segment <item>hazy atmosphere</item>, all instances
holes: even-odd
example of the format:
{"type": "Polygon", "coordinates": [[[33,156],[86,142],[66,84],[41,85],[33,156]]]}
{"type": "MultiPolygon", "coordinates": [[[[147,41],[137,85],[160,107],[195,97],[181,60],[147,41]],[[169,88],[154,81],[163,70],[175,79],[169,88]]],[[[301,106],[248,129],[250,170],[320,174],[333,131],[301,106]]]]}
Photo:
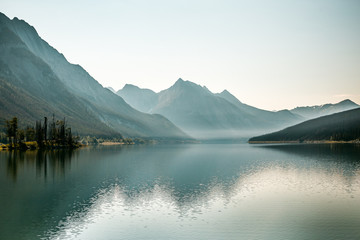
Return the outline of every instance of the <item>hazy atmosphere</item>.
{"type": "Polygon", "coordinates": [[[11,18],[16,17],[23,19],[35,27],[40,36],[62,53],[72,63],[80,64],[98,81],[105,87],[110,86],[117,90],[128,83],[158,91],[168,88],[180,77],[208,87],[213,92],[220,92],[226,88],[241,101],[256,107],[272,110],[302,106],[336,102],[348,98],[360,104],[360,1],[328,0],[308,1],[144,1],[33,1],[1,0],[0,5],[1,11],[11,18]]]}
{"type": "Polygon", "coordinates": [[[32,1],[0,0],[0,240],[83,240],[115,239],[230,240],[246,239],[275,240],[287,239],[352,240],[360,237],[360,1],[342,0],[266,0],[238,1],[186,0],[54,1],[32,1]]]}

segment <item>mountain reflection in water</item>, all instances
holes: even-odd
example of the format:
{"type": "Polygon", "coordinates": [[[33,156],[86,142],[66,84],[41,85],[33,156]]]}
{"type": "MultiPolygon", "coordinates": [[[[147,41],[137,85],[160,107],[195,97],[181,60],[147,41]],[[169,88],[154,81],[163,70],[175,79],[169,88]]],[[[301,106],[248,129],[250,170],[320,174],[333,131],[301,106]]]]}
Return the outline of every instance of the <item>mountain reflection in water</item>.
{"type": "Polygon", "coordinates": [[[0,152],[0,185],[3,193],[0,197],[1,216],[0,239],[36,239],[40,238],[61,239],[237,239],[304,239],[308,238],[347,239],[360,237],[360,211],[358,207],[360,200],[360,148],[355,145],[275,145],[253,146],[245,144],[211,144],[199,145],[118,146],[80,149],[75,151],[35,152],[0,152]]]}

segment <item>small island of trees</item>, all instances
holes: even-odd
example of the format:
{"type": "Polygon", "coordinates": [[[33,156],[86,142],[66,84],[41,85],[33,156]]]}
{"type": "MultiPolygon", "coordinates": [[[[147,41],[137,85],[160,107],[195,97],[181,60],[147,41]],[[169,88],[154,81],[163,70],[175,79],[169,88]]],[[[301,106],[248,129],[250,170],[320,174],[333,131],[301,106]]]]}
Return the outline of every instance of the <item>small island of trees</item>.
{"type": "Polygon", "coordinates": [[[48,121],[47,117],[44,117],[44,121],[36,121],[35,128],[31,126],[27,126],[24,130],[18,127],[18,121],[17,117],[14,117],[10,120],[5,120],[5,136],[2,136],[0,140],[8,144],[2,145],[2,148],[23,150],[30,149],[46,149],[69,148],[76,148],[80,146],[76,138],[73,137],[72,132],[70,127],[67,127],[66,119],[60,120],[56,120],[54,114],[51,121],[48,125],[48,121]]]}

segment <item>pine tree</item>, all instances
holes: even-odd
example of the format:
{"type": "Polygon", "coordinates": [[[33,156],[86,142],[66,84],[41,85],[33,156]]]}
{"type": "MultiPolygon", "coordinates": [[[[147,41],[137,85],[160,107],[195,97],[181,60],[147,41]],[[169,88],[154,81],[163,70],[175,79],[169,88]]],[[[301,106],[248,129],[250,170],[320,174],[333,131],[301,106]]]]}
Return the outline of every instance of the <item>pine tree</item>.
{"type": "Polygon", "coordinates": [[[35,129],[32,127],[28,126],[25,131],[26,142],[27,141],[34,141],[36,138],[35,129]]]}
{"type": "Polygon", "coordinates": [[[36,136],[36,140],[40,149],[41,148],[43,147],[43,129],[41,125],[41,121],[36,121],[36,130],[35,128],[36,136]]]}
{"type": "Polygon", "coordinates": [[[14,143],[16,147],[17,140],[18,122],[17,118],[15,117],[13,117],[13,119],[9,121],[7,119],[6,124],[6,134],[9,139],[9,142],[13,145],[14,143]]]}
{"type": "Polygon", "coordinates": [[[47,117],[44,117],[44,139],[46,143],[47,140],[47,117]]]}

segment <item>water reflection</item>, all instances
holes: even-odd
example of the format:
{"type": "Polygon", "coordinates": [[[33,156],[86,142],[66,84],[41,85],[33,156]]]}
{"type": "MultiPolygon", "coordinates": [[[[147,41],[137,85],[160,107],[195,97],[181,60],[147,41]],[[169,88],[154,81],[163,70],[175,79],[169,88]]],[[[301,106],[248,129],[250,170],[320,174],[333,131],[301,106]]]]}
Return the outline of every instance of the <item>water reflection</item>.
{"type": "Polygon", "coordinates": [[[7,161],[7,175],[14,181],[16,181],[19,169],[22,169],[34,166],[36,167],[36,172],[37,176],[41,178],[46,179],[48,175],[48,170],[52,171],[51,172],[51,176],[55,176],[57,174],[64,175],[67,169],[65,168],[70,168],[71,160],[74,156],[75,151],[70,149],[71,150],[57,150],[45,151],[41,150],[24,152],[22,151],[16,151],[2,152],[1,154],[2,156],[6,155],[7,161]]]}
{"type": "Polygon", "coordinates": [[[272,167],[267,169],[260,169],[247,175],[242,176],[229,186],[224,186],[222,182],[215,183],[196,197],[186,202],[179,202],[175,194],[176,190],[167,185],[156,185],[151,189],[131,196],[118,184],[102,189],[85,211],[75,212],[60,226],[60,230],[50,237],[54,239],[96,239],[116,237],[120,239],[237,239],[241,238],[249,239],[355,239],[359,237],[360,212],[358,208],[360,196],[360,171],[356,175],[351,189],[341,174],[324,172],[317,169],[305,173],[293,168],[272,167]]]}
{"type": "Polygon", "coordinates": [[[304,159],[308,159],[312,160],[315,164],[320,165],[333,166],[335,167],[329,167],[323,170],[334,171],[335,168],[338,171],[342,171],[342,175],[346,176],[350,183],[352,182],[351,178],[356,176],[357,170],[360,164],[360,144],[350,144],[344,143],[346,144],[284,144],[257,146],[261,148],[269,150],[282,152],[286,153],[291,156],[296,155],[304,159]]]}
{"type": "Polygon", "coordinates": [[[215,145],[140,146],[93,148],[72,152],[27,152],[23,154],[12,152],[0,152],[0,186],[3,193],[0,197],[0,206],[3,214],[0,220],[0,239],[49,239],[225,239],[302,239],[311,238],[312,234],[318,238],[330,239],[340,233],[344,236],[357,237],[360,233],[354,226],[360,224],[360,214],[358,206],[360,199],[360,177],[359,148],[311,146],[276,146],[256,147],[243,144],[237,145],[215,145]]]}
{"type": "Polygon", "coordinates": [[[263,145],[258,145],[255,147],[266,149],[280,151],[285,152],[291,154],[295,154],[300,156],[315,159],[316,157],[318,161],[348,162],[351,163],[360,163],[360,144],[351,144],[345,143],[343,144],[285,144],[263,145]]]}

